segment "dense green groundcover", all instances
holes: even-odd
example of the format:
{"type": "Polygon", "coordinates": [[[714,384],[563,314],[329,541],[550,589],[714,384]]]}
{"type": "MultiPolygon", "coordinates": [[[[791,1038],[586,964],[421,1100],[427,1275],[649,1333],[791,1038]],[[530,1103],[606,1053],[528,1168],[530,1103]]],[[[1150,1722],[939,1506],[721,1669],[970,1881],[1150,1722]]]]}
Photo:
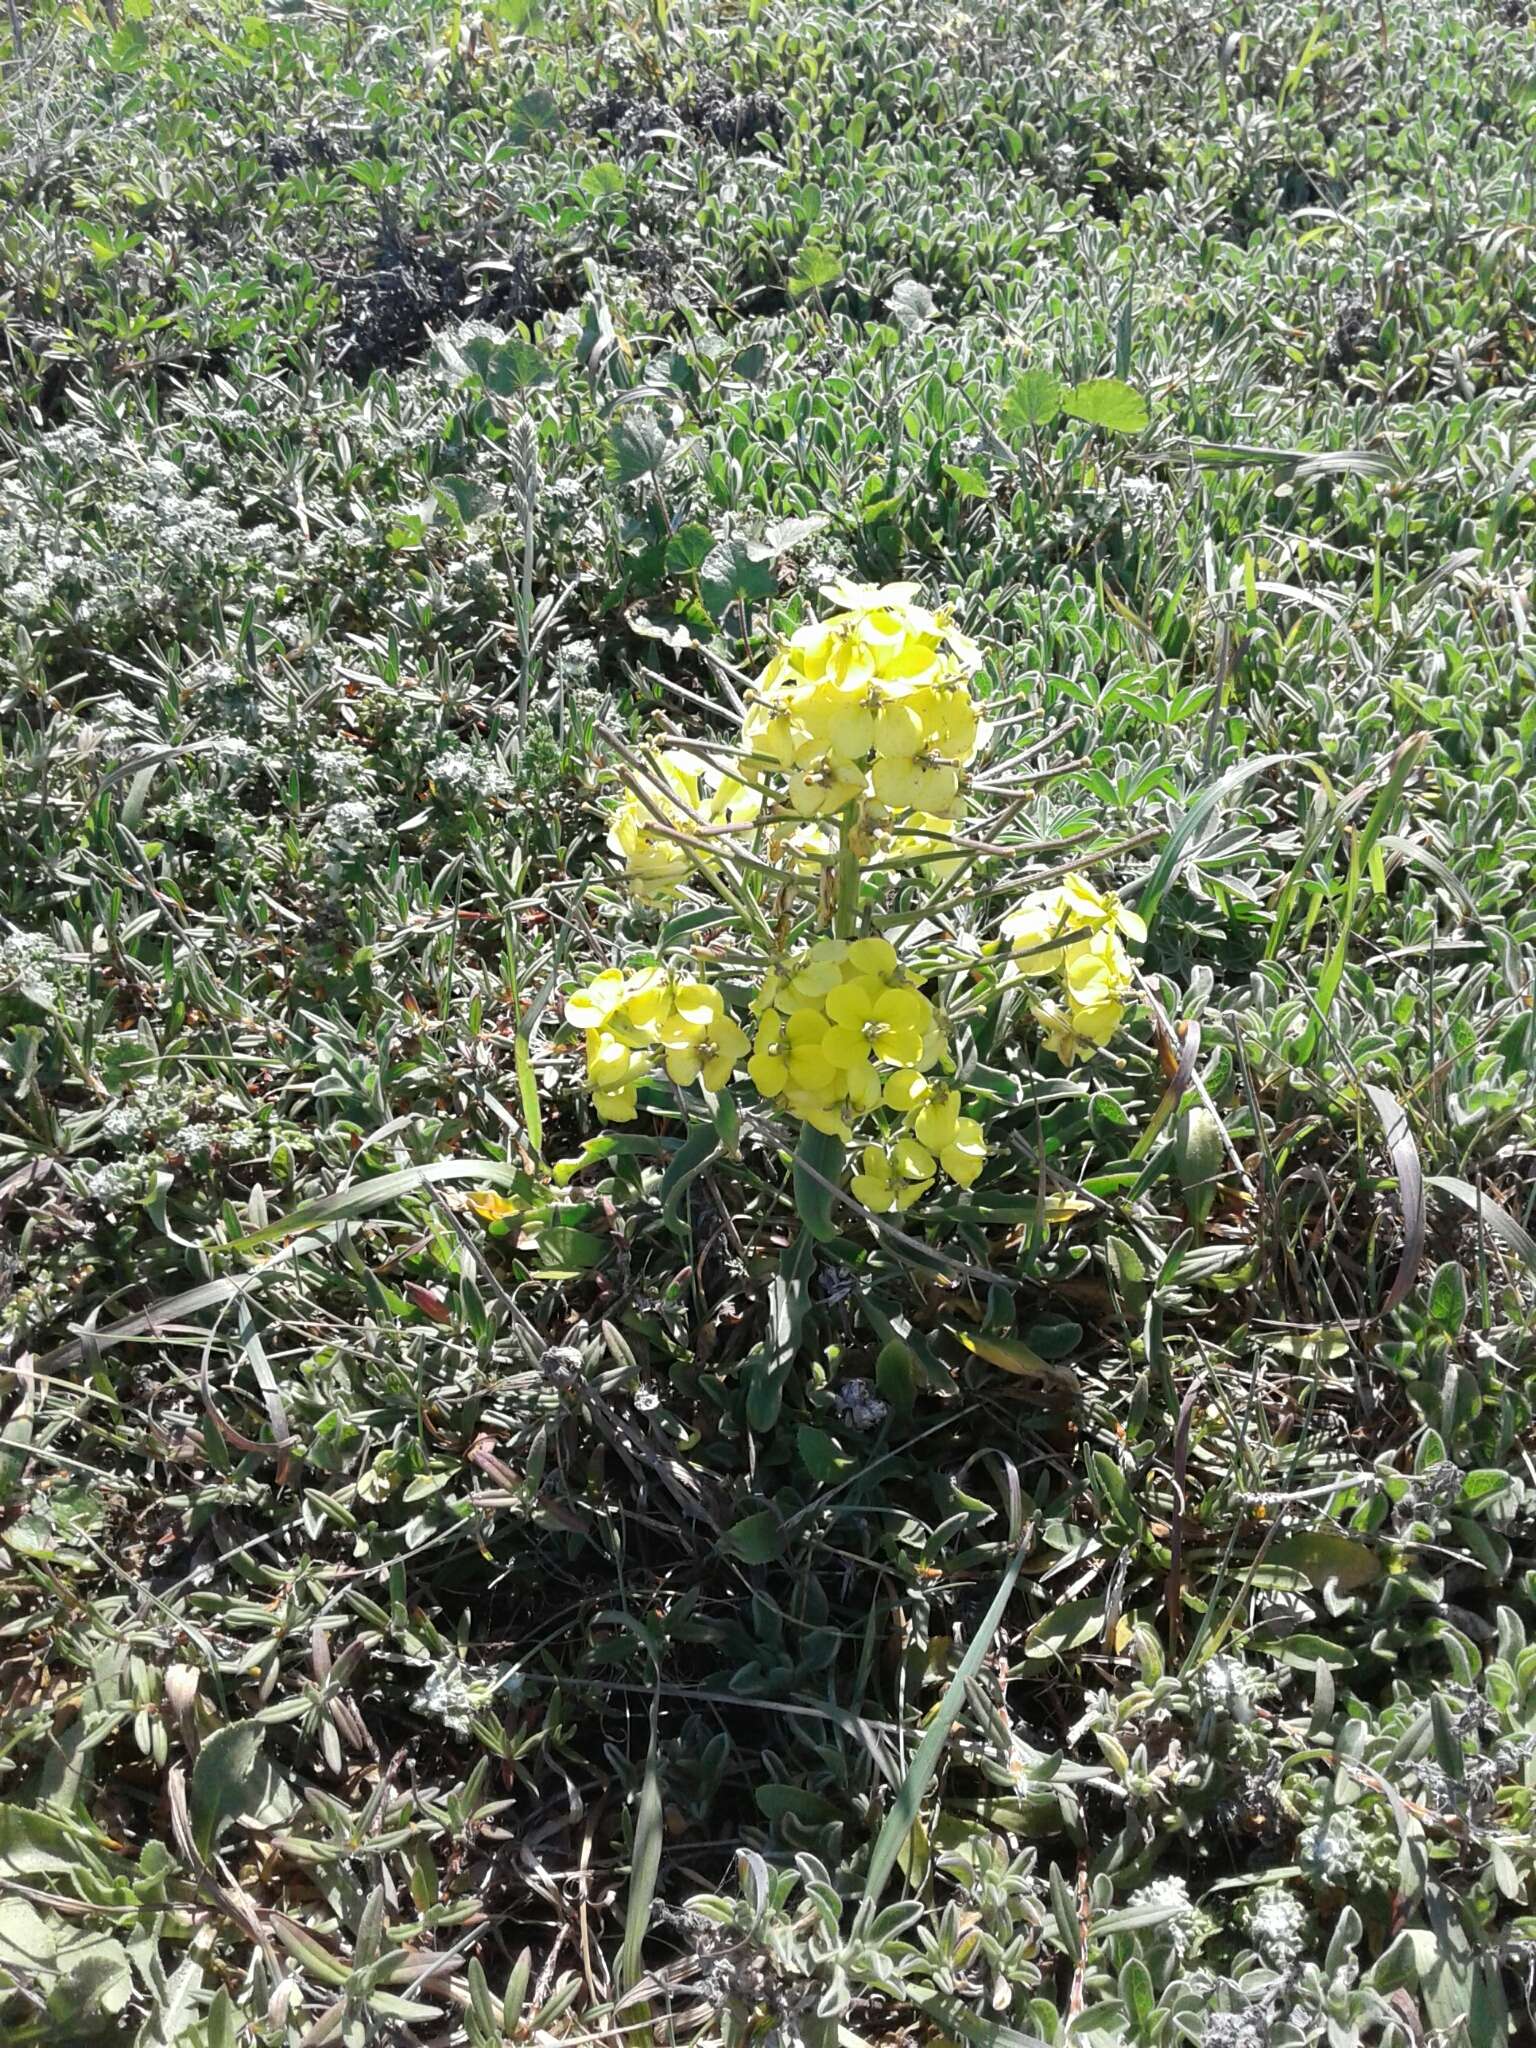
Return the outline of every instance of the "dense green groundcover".
{"type": "Polygon", "coordinates": [[[1536,782],[1536,36],[1520,0],[788,4],[194,5],[21,6],[0,81],[0,2019],[7,2045],[675,2041],[1487,2045],[1536,2028],[1536,1316],[1536,782]],[[798,1225],[788,1156],[739,1105],[593,1125],[560,995],[609,959],[645,957],[669,915],[628,906],[606,855],[604,759],[661,728],[702,734],[830,575],[915,581],[985,645],[994,786],[1022,796],[994,893],[1073,858],[1149,916],[1148,995],[1107,1053],[1065,1075],[1026,1032],[961,1054],[994,1151],[984,1174],[879,1232],[846,1206],[823,1242],[798,1225]],[[1041,373],[1128,381],[1151,407],[1140,431],[1034,417],[1041,373]]]}

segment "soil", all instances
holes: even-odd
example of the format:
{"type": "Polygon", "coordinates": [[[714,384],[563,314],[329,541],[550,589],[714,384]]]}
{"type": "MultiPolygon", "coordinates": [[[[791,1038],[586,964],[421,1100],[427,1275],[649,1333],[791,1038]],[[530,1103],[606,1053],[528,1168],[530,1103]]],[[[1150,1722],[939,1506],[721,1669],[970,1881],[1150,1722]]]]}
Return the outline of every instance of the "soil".
{"type": "Polygon", "coordinates": [[[410,245],[396,227],[388,226],[380,233],[373,269],[351,288],[349,312],[336,343],[333,360],[361,382],[376,370],[399,369],[422,355],[434,328],[463,308],[467,290],[463,265],[456,258],[410,245]]]}
{"type": "Polygon", "coordinates": [[[622,83],[592,98],[578,111],[577,122],[589,133],[610,133],[625,150],[641,148],[658,130],[691,133],[735,153],[781,144],[791,124],[788,110],[776,96],[763,90],[735,94],[721,81],[711,79],[673,102],[622,83]]]}

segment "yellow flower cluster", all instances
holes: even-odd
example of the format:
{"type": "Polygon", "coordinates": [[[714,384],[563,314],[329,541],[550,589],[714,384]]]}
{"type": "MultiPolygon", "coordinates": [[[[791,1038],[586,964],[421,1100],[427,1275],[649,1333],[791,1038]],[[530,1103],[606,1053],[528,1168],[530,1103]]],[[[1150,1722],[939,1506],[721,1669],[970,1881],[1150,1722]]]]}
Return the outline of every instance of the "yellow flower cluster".
{"type": "Polygon", "coordinates": [[[688,876],[699,854],[669,834],[679,831],[697,837],[712,827],[748,823],[756,816],[762,802],[759,793],[685,749],[665,749],[650,755],[635,787],[627,788],[610,818],[609,847],[624,863],[626,884],[637,902],[654,906],[667,903],[688,876]]]}
{"type": "Polygon", "coordinates": [[[929,825],[952,816],[961,798],[963,768],[976,753],[981,730],[969,680],[982,659],[978,649],[943,618],[914,602],[917,585],[897,584],[878,589],[836,582],[823,592],[840,609],[834,616],[801,626],[774,657],[759,682],[743,722],[743,777],[770,788],[797,817],[833,818],[858,801],[895,814],[917,813],[929,825]]]}
{"type": "Polygon", "coordinates": [[[750,1043],[744,1031],[726,1011],[719,993],[705,982],[652,967],[628,973],[609,968],[566,998],[567,1021],[586,1032],[587,1076],[595,1110],[603,1121],[625,1121],[637,1115],[637,1088],[653,1074],[659,1062],[670,1079],[684,1087],[700,1079],[711,1092],[724,1088],[750,1043]]]}
{"type": "Polygon", "coordinates": [[[1048,1049],[1065,1065],[1090,1057],[1107,1043],[1125,1015],[1133,980],[1132,965],[1124,940],[1141,943],[1147,934],[1141,919],[1079,875],[1057,886],[1028,895],[1001,927],[1012,948],[1011,967],[1017,976],[1054,982],[1054,991],[1031,999],[1029,1007],[1048,1049]]]}
{"type": "Polygon", "coordinates": [[[980,1125],[963,1114],[959,1091],[933,1073],[952,1062],[946,1036],[930,1001],[903,978],[895,948],[884,938],[818,941],[770,972],[753,1007],[759,1021],[748,1072],[758,1091],[813,1127],[850,1144],[856,1121],[884,1109],[900,1121],[885,1118],[890,1142],[865,1146],[852,1186],[855,1196],[873,1210],[905,1209],[926,1191],[940,1170],[964,1187],[973,1184],[987,1155],[980,1125]]]}

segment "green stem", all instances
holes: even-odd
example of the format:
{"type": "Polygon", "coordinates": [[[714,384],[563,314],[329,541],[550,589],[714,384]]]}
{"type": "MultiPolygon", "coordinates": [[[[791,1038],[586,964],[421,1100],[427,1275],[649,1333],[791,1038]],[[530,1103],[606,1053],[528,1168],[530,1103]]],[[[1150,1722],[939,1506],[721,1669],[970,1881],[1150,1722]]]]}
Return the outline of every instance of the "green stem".
{"type": "Polygon", "coordinates": [[[834,913],[834,936],[842,941],[851,938],[856,928],[859,888],[859,868],[853,845],[853,835],[858,812],[857,804],[849,804],[841,814],[839,826],[839,848],[836,897],[834,913]]]}

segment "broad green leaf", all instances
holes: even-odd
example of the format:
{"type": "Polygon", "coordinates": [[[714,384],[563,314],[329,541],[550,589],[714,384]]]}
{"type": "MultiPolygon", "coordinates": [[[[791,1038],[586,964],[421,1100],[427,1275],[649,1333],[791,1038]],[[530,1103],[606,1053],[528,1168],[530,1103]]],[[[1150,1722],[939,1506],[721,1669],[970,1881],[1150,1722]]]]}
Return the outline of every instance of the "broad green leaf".
{"type": "MultiPolygon", "coordinates": [[[[67,2036],[49,2033],[50,2040],[99,2037],[99,2021],[123,2012],[133,1993],[133,1980],[128,1957],[119,1940],[82,1922],[40,1908],[22,1897],[0,1895],[0,2004],[10,2006],[5,1980],[35,1987],[55,2021],[70,2024],[77,2032],[67,2036]]],[[[30,2038],[42,2038],[30,2027],[30,2038]]]]}
{"type": "Polygon", "coordinates": [[[497,494],[485,484],[464,476],[454,475],[435,478],[433,488],[441,506],[465,526],[493,511],[497,503],[497,494]]]}
{"type": "Polygon", "coordinates": [[[666,552],[666,565],[669,572],[676,575],[690,575],[700,569],[709,556],[715,544],[714,539],[707,527],[697,522],[686,524],[673,533],[668,540],[666,552]]]}
{"type": "Polygon", "coordinates": [[[279,1825],[296,1811],[296,1800],[287,1782],[262,1754],[265,1731],[260,1723],[245,1721],[220,1728],[205,1739],[193,1769],[189,1791],[189,1808],[195,1841],[205,1857],[209,1856],[220,1834],[231,1821],[239,1820],[252,1827],[263,1828],[279,1825]]]}
{"type": "Polygon", "coordinates": [[[920,282],[908,279],[896,283],[887,299],[886,305],[897,325],[905,332],[919,332],[935,315],[937,304],[932,292],[920,282]]]}
{"type": "Polygon", "coordinates": [[[1044,1359],[1021,1339],[959,1329],[953,1333],[965,1349],[1012,1376],[1034,1380],[1074,1397],[1079,1389],[1078,1378],[1070,1367],[1044,1359]]]}
{"type": "Polygon", "coordinates": [[[700,589],[705,607],[716,620],[720,619],[731,606],[741,603],[750,606],[767,602],[776,594],[777,585],[771,552],[761,545],[736,538],[716,543],[699,567],[700,589]]]}
{"type": "Polygon", "coordinates": [[[792,1818],[806,1825],[823,1825],[845,1819],[844,1813],[828,1799],[810,1789],[794,1785],[774,1783],[756,1786],[753,1800],[766,1818],[776,1821],[792,1818]]]}
{"type": "Polygon", "coordinates": [[[1058,417],[1063,407],[1064,389],[1059,379],[1051,371],[1039,369],[1024,372],[1012,382],[997,416],[1003,433],[1016,435],[1048,425],[1058,417]]]}
{"type": "Polygon", "coordinates": [[[1024,1655],[1031,1660],[1064,1657],[1101,1637],[1105,1628],[1106,1614],[1104,1599],[1100,1597],[1068,1601],[1053,1609],[1031,1628],[1025,1640],[1024,1655]]]}
{"type": "Polygon", "coordinates": [[[839,281],[843,274],[844,260],[840,252],[831,244],[812,242],[803,246],[799,252],[789,279],[789,287],[793,296],[800,297],[824,290],[839,281]]]}
{"type": "Polygon", "coordinates": [[[610,480],[619,484],[630,484],[658,474],[665,467],[671,448],[669,437],[660,422],[651,415],[630,410],[613,421],[608,430],[604,459],[605,470],[610,480]]]}
{"type": "Polygon", "coordinates": [[[733,1524],[718,1540],[721,1552],[753,1565],[765,1564],[780,1555],[784,1547],[785,1537],[782,1520],[775,1510],[769,1509],[752,1514],[733,1524]]]}
{"type": "Polygon", "coordinates": [[[612,1249],[611,1239],[566,1225],[544,1227],[539,1233],[537,1248],[540,1266],[551,1270],[584,1271],[598,1264],[612,1249]]]}
{"type": "Polygon", "coordinates": [[[1116,378],[1088,379],[1073,386],[1064,396],[1063,408],[1070,417],[1117,433],[1136,434],[1144,430],[1150,422],[1150,411],[1144,398],[1133,387],[1116,378]]]}
{"type": "Polygon", "coordinates": [[[616,162],[604,161],[590,166],[581,176],[579,181],[582,192],[594,200],[621,195],[625,188],[625,177],[622,169],[616,162]]]}
{"type": "Polygon", "coordinates": [[[1467,1305],[1467,1293],[1465,1279],[1460,1265],[1454,1261],[1447,1261],[1436,1270],[1430,1281],[1428,1301],[1428,1312],[1431,1320],[1443,1330],[1453,1335],[1460,1331],[1465,1320],[1467,1305]]]}
{"type": "Polygon", "coordinates": [[[1263,1563],[1298,1573],[1318,1591],[1332,1585],[1347,1593],[1380,1578],[1385,1566],[1370,1546],[1334,1531],[1316,1530],[1281,1535],[1267,1549],[1263,1563]]]}
{"type": "Polygon", "coordinates": [[[797,1448],[802,1462],[818,1485],[832,1484],[852,1469],[853,1461],[842,1453],[835,1439],[826,1432],[807,1424],[801,1424],[796,1433],[797,1448]]]}

